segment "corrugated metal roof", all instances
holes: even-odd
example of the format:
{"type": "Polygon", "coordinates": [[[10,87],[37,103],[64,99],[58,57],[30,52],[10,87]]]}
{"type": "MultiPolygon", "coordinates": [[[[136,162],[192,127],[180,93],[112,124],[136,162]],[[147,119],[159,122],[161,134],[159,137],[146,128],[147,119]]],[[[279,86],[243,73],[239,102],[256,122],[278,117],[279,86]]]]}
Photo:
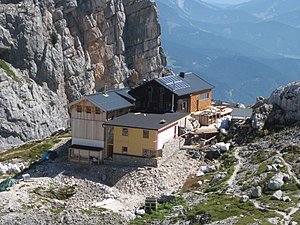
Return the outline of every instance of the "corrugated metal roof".
{"type": "Polygon", "coordinates": [[[178,75],[166,76],[167,77],[158,78],[154,79],[154,80],[162,85],[167,88],[175,94],[179,96],[181,96],[201,91],[206,90],[212,89],[214,86],[210,84],[204,80],[199,76],[193,73],[185,73],[183,78],[178,75]],[[173,82],[171,81],[174,80],[173,82]]]}
{"type": "Polygon", "coordinates": [[[252,116],[253,110],[252,108],[233,108],[233,110],[231,114],[231,115],[233,119],[236,118],[250,118],[252,116]]]}
{"type": "Polygon", "coordinates": [[[105,123],[103,124],[106,125],[128,127],[145,129],[154,130],[158,130],[171,124],[187,116],[189,114],[187,113],[172,113],[158,114],[136,113],[129,113],[122,116],[116,118],[105,123]],[[161,123],[164,119],[165,123],[161,123]]]}
{"type": "Polygon", "coordinates": [[[106,94],[102,93],[98,93],[85,96],[86,100],[87,99],[96,105],[104,111],[109,112],[107,111],[112,111],[133,106],[133,104],[120,95],[115,91],[107,91],[106,94]]]}

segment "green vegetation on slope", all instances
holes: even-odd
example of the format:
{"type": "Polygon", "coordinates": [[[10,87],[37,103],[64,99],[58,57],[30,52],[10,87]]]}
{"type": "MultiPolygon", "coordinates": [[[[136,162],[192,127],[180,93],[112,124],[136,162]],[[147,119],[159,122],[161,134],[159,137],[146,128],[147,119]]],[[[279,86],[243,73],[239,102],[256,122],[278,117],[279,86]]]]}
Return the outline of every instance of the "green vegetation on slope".
{"type": "Polygon", "coordinates": [[[13,71],[12,71],[4,60],[0,59],[0,68],[2,68],[9,77],[10,77],[15,81],[20,82],[20,80],[13,71]]]}
{"type": "Polygon", "coordinates": [[[61,138],[68,137],[69,137],[70,133],[68,133],[57,136],[55,136],[42,140],[36,141],[20,146],[20,147],[5,151],[0,153],[0,162],[18,158],[33,163],[39,160],[44,150],[48,150],[50,149],[56,144],[61,141],[61,138]]]}

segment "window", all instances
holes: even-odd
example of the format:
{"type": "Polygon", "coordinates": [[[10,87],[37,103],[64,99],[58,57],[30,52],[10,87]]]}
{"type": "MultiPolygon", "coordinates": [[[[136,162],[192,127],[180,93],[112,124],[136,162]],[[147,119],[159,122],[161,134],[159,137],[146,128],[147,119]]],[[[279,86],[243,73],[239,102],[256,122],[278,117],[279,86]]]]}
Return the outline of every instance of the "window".
{"type": "Polygon", "coordinates": [[[96,107],[95,109],[95,113],[98,114],[102,113],[101,112],[100,108],[96,107]]]}
{"type": "Polygon", "coordinates": [[[77,108],[77,112],[82,112],[82,106],[78,105],[77,108]]]}
{"type": "Polygon", "coordinates": [[[148,158],[155,158],[156,156],[156,151],[155,150],[143,149],[143,157],[148,158]]]}
{"type": "Polygon", "coordinates": [[[127,154],[128,152],[128,148],[124,146],[122,146],[122,154],[127,154]]]}
{"type": "Polygon", "coordinates": [[[199,97],[200,100],[208,99],[209,97],[209,93],[202,93],[204,94],[200,94],[199,97]]]}
{"type": "Polygon", "coordinates": [[[122,136],[128,136],[128,128],[123,128],[122,131],[122,136]]]}
{"type": "Polygon", "coordinates": [[[86,113],[91,113],[91,106],[86,106],[86,113]]]}
{"type": "Polygon", "coordinates": [[[149,138],[149,130],[143,130],[143,138],[149,138]]]}
{"type": "Polygon", "coordinates": [[[182,110],[187,109],[187,102],[185,100],[182,104],[182,110]]]}
{"type": "Polygon", "coordinates": [[[148,87],[148,102],[149,104],[152,103],[153,98],[152,100],[153,94],[153,89],[150,85],[150,87],[148,87]]]}

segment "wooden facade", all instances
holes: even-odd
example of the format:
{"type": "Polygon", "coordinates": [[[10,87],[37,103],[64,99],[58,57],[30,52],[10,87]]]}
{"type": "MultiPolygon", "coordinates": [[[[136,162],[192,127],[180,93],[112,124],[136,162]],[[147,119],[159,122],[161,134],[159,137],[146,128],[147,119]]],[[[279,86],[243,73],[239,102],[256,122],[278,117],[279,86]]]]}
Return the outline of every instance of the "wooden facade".
{"type": "Polygon", "coordinates": [[[102,162],[105,155],[102,152],[104,147],[105,135],[105,131],[103,125],[103,123],[114,118],[127,113],[130,111],[130,107],[119,109],[114,111],[106,112],[101,109],[91,102],[86,99],[82,99],[82,101],[78,101],[77,103],[70,106],[71,120],[72,146],[69,148],[69,160],[73,161],[82,162],[91,162],[91,159],[94,158],[102,162]],[[73,146],[77,146],[74,148],[73,146]]]}
{"type": "Polygon", "coordinates": [[[205,90],[200,92],[194,93],[190,96],[190,111],[188,112],[194,112],[204,110],[211,106],[212,100],[212,93],[211,89],[209,90],[205,90]]]}
{"type": "Polygon", "coordinates": [[[170,111],[179,112],[185,112],[189,113],[206,109],[207,107],[211,106],[212,96],[212,89],[205,90],[190,94],[181,96],[174,94],[171,90],[152,80],[136,88],[129,92],[137,98],[135,106],[137,111],[154,112],[172,112],[170,111]]]}
{"type": "Polygon", "coordinates": [[[98,148],[100,149],[95,148],[80,146],[76,146],[72,145],[68,150],[68,160],[70,161],[77,162],[88,163],[95,162],[99,164],[103,163],[103,149],[98,148]]]}

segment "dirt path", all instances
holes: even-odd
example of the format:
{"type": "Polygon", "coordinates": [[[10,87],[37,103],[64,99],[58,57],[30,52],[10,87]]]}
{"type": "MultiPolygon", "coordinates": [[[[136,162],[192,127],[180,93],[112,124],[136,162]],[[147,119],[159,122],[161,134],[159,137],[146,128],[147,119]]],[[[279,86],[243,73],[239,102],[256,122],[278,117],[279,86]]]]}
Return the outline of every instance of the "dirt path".
{"type": "Polygon", "coordinates": [[[237,174],[241,168],[242,163],[241,162],[241,157],[239,155],[240,148],[237,148],[234,153],[234,155],[237,161],[237,163],[234,167],[234,171],[232,175],[227,181],[228,182],[226,182],[229,187],[234,189],[234,188],[236,185],[236,178],[237,174]]]}

